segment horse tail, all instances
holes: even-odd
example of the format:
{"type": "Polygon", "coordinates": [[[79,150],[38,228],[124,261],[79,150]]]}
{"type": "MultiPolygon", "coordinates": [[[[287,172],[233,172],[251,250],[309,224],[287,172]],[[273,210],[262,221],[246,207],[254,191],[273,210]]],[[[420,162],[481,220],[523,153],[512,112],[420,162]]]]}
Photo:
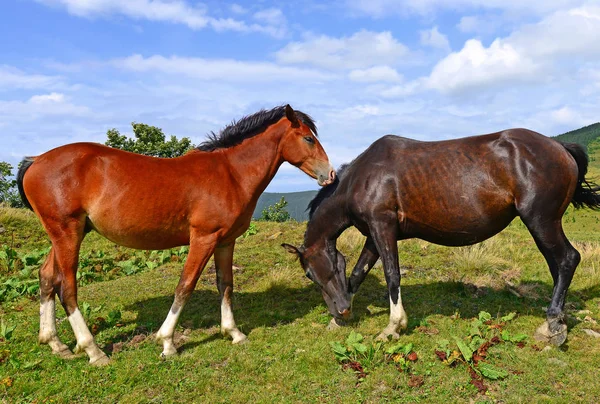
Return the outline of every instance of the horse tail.
{"type": "Polygon", "coordinates": [[[584,147],[575,143],[562,143],[562,145],[571,155],[576,161],[578,169],[578,175],[577,186],[571,201],[575,208],[579,208],[586,207],[597,210],[600,210],[600,186],[593,182],[585,178],[588,168],[589,159],[584,147]]]}
{"type": "Polygon", "coordinates": [[[29,209],[33,211],[33,209],[24,191],[23,185],[23,181],[25,174],[28,169],[33,163],[35,159],[34,157],[26,157],[20,162],[19,169],[17,175],[17,185],[20,196],[25,206],[29,209]]]}

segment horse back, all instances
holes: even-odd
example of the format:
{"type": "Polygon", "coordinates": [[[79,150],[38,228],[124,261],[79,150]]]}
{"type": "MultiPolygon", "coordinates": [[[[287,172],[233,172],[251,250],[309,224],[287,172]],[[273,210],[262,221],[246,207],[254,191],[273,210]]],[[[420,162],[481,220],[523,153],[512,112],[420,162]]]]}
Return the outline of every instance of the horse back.
{"type": "Polygon", "coordinates": [[[374,220],[373,215],[386,213],[396,215],[399,225],[398,230],[399,238],[418,237],[444,245],[462,245],[475,243],[492,236],[508,225],[524,205],[534,200],[542,201],[561,214],[569,203],[576,183],[577,167],[573,159],[561,144],[540,134],[523,129],[513,129],[491,134],[436,142],[424,142],[389,135],[378,140],[352,163],[353,178],[348,180],[347,189],[351,210],[355,212],[356,220],[366,225],[374,220]]]}

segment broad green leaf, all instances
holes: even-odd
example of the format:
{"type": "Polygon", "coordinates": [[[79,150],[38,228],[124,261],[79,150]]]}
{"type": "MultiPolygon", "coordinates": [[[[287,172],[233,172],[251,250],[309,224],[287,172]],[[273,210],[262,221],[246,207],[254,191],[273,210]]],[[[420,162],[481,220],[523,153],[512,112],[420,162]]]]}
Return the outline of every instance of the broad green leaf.
{"type": "Polygon", "coordinates": [[[357,343],[361,343],[363,340],[363,336],[359,333],[354,332],[356,331],[351,331],[346,340],[346,344],[349,345],[350,345],[357,343]]]}
{"type": "Polygon", "coordinates": [[[501,334],[501,338],[505,341],[510,341],[511,339],[511,338],[510,334],[508,330],[503,330],[501,334]]]}
{"type": "Polygon", "coordinates": [[[487,312],[483,311],[481,311],[478,316],[480,321],[483,322],[485,322],[491,320],[492,318],[491,314],[487,312]]]}
{"type": "Polygon", "coordinates": [[[510,321],[516,317],[516,313],[514,312],[512,312],[508,314],[500,318],[502,322],[506,322],[510,321]]]}
{"type": "Polygon", "coordinates": [[[484,324],[483,323],[482,321],[478,319],[474,319],[471,323],[470,331],[470,335],[473,336],[480,335],[478,336],[482,336],[480,327],[484,324]]]}
{"type": "Polygon", "coordinates": [[[337,360],[341,362],[345,360],[349,359],[347,348],[342,344],[340,342],[334,341],[336,342],[330,342],[330,345],[335,356],[337,360]]]}
{"type": "Polygon", "coordinates": [[[469,344],[469,349],[470,347],[471,351],[476,352],[479,348],[485,341],[486,340],[478,336],[474,336],[469,344]]]}
{"type": "Polygon", "coordinates": [[[529,337],[525,334],[517,334],[513,336],[511,336],[511,342],[521,342],[527,339],[529,337]]]}
{"type": "Polygon", "coordinates": [[[508,376],[508,372],[502,369],[497,368],[490,364],[484,362],[480,362],[477,367],[477,369],[481,374],[482,376],[493,380],[502,379],[508,376]]]}
{"type": "Polygon", "coordinates": [[[460,351],[467,362],[471,361],[473,353],[473,352],[466,343],[459,338],[455,336],[455,340],[460,351]]]}
{"type": "Polygon", "coordinates": [[[362,354],[364,354],[366,351],[367,353],[368,348],[365,344],[359,343],[355,343],[351,345],[352,348],[362,354]]]}

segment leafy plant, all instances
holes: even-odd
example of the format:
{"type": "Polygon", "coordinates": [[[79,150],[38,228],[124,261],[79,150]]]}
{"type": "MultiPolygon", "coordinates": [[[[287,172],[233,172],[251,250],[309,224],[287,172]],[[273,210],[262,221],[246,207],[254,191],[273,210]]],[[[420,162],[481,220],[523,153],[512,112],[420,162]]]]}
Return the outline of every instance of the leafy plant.
{"type": "Polygon", "coordinates": [[[251,222],[248,228],[244,234],[243,233],[242,238],[246,238],[250,236],[255,235],[258,233],[258,230],[255,223],[251,222]]]}
{"type": "Polygon", "coordinates": [[[282,196],[280,201],[272,205],[267,207],[261,212],[261,216],[260,220],[267,221],[278,222],[282,222],[289,221],[291,217],[289,213],[285,208],[288,204],[284,197],[282,196]]]}
{"type": "Polygon", "coordinates": [[[490,314],[482,310],[477,317],[471,321],[469,334],[463,338],[454,335],[455,349],[448,340],[438,340],[438,348],[434,351],[439,359],[449,366],[455,366],[459,363],[465,363],[469,368],[472,381],[481,393],[487,390],[482,378],[493,380],[502,379],[508,376],[508,372],[485,362],[489,348],[504,341],[505,342],[522,343],[528,337],[524,334],[511,335],[507,330],[503,330],[504,325],[516,317],[516,313],[511,313],[494,322],[490,314]]]}
{"type": "Polygon", "coordinates": [[[337,360],[342,363],[349,362],[358,362],[367,367],[374,365],[378,353],[381,351],[382,343],[380,342],[373,344],[365,344],[363,336],[355,331],[351,331],[343,344],[339,342],[330,342],[330,345],[337,360]]]}
{"type": "Polygon", "coordinates": [[[1,320],[0,325],[0,338],[4,340],[4,341],[8,341],[12,338],[13,332],[16,328],[16,324],[9,324],[4,322],[4,320],[1,320]]]}

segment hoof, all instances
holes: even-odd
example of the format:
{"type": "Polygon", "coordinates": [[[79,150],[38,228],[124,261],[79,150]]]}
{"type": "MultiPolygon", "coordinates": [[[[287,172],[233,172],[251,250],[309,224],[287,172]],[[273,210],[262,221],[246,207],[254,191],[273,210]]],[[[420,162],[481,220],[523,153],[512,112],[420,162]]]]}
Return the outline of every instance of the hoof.
{"type": "Polygon", "coordinates": [[[65,349],[59,351],[53,352],[53,354],[58,356],[63,359],[67,359],[68,360],[76,358],[81,356],[82,355],[77,355],[72,352],[69,348],[65,348],[65,349]]]}
{"type": "Polygon", "coordinates": [[[398,332],[390,332],[384,331],[380,333],[376,338],[377,341],[388,341],[390,338],[391,336],[391,339],[396,340],[400,338],[400,336],[398,332]]]}
{"type": "Polygon", "coordinates": [[[233,338],[232,343],[233,344],[244,344],[248,342],[249,342],[247,336],[241,333],[239,334],[241,335],[237,335],[233,338]]]}
{"type": "Polygon", "coordinates": [[[110,360],[105,354],[104,356],[100,356],[100,357],[93,360],[90,359],[90,365],[98,367],[109,365],[111,361],[110,360]]]}
{"type": "Polygon", "coordinates": [[[326,328],[329,331],[335,330],[340,328],[346,325],[346,324],[343,320],[335,318],[332,318],[326,328]]]}
{"type": "Polygon", "coordinates": [[[549,343],[558,346],[562,345],[566,341],[567,335],[567,325],[561,322],[557,321],[553,321],[549,324],[546,320],[536,331],[534,335],[534,339],[538,341],[549,343]]]}

